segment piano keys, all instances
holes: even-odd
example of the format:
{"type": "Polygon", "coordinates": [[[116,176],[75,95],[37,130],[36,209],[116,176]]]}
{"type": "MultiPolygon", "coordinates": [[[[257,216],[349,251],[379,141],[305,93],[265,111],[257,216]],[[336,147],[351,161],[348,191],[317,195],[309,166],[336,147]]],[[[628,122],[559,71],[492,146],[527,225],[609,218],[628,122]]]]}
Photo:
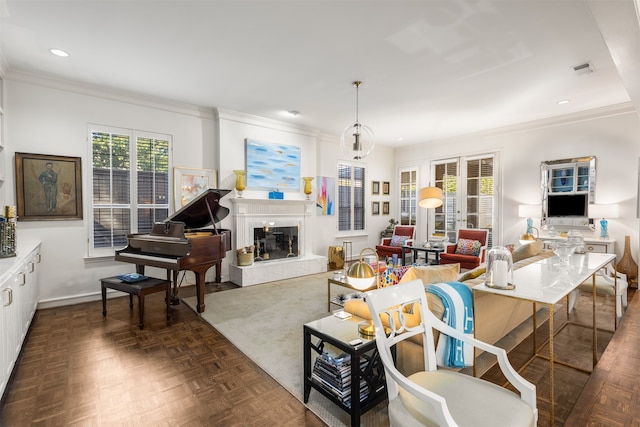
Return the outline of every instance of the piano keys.
{"type": "Polygon", "coordinates": [[[221,268],[222,260],[231,248],[231,231],[217,228],[217,224],[228,215],[229,210],[219,204],[220,199],[231,191],[223,189],[208,189],[163,222],[154,224],[150,234],[135,233],[128,236],[128,245],[124,249],[116,251],[115,260],[136,264],[137,273],[144,274],[145,265],[167,269],[167,280],[172,280],[174,298],[176,298],[178,273],[185,270],[194,272],[196,278],[197,312],[202,313],[205,309],[204,299],[205,277],[209,268],[216,266],[215,282],[219,283],[221,279],[221,268]],[[211,224],[212,228],[203,228],[211,224]]]}

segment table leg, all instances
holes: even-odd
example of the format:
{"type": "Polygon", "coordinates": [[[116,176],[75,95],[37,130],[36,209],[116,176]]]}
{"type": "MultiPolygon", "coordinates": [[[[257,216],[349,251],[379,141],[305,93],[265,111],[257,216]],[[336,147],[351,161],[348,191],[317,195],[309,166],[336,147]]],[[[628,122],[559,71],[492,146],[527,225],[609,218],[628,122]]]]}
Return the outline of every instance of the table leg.
{"type": "Polygon", "coordinates": [[[311,387],[310,379],[311,373],[311,337],[310,333],[305,330],[303,340],[303,361],[304,365],[303,369],[304,373],[304,399],[303,397],[304,403],[308,403],[311,387]]]}
{"type": "Polygon", "coordinates": [[[101,285],[102,300],[103,312],[102,311],[103,317],[106,317],[106,288],[103,282],[101,285]]]}
{"type": "Polygon", "coordinates": [[[404,248],[401,249],[402,253],[402,266],[405,266],[406,264],[406,253],[404,248]]]}
{"type": "Polygon", "coordinates": [[[549,346],[550,378],[550,425],[553,426],[554,424],[554,408],[555,404],[554,399],[554,350],[553,335],[554,337],[553,320],[554,316],[553,309],[553,304],[549,304],[549,346]]]}
{"type": "Polygon", "coordinates": [[[331,284],[330,280],[327,280],[327,312],[329,312],[331,311],[330,302],[331,298],[330,297],[330,290],[331,284]]]}
{"type": "MultiPolygon", "coordinates": [[[[596,272],[592,276],[592,305],[593,327],[593,368],[594,370],[598,360],[597,357],[597,336],[596,313],[596,272]]],[[[614,293],[614,300],[618,297],[614,293]]],[[[615,282],[614,284],[614,291],[615,289],[615,282]]]]}

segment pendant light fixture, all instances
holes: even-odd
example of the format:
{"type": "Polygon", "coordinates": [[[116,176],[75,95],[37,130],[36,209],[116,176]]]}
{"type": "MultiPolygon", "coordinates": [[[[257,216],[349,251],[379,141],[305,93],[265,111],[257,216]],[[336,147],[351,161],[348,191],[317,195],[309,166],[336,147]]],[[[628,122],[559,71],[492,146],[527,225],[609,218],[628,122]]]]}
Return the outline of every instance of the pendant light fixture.
{"type": "Polygon", "coordinates": [[[356,119],[355,124],[349,126],[343,131],[340,142],[342,151],[349,155],[351,157],[356,160],[362,159],[370,154],[374,148],[373,131],[367,126],[360,124],[358,116],[359,92],[359,88],[362,83],[361,81],[354,81],[353,84],[356,88],[356,119]]]}

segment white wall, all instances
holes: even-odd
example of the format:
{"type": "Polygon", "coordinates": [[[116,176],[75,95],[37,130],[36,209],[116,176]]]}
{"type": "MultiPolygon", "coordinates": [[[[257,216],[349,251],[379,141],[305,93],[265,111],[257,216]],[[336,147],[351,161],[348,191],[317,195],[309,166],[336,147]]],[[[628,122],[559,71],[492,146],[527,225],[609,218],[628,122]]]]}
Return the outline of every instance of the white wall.
{"type": "Polygon", "coordinates": [[[172,108],[167,104],[159,104],[146,100],[127,102],[125,96],[117,97],[96,92],[91,93],[53,81],[42,81],[20,76],[5,80],[6,102],[6,150],[5,155],[6,177],[3,187],[5,194],[4,204],[15,204],[14,152],[20,152],[80,157],[82,161],[84,220],[68,221],[19,221],[17,225],[17,238],[34,238],[42,241],[42,272],[41,301],[50,302],[60,299],[89,297],[94,299],[99,293],[99,278],[134,271],[134,265],[106,260],[87,260],[88,218],[91,194],[88,187],[89,165],[88,123],[93,123],[171,134],[174,146],[174,165],[201,168],[213,168],[212,159],[203,157],[203,142],[214,135],[213,113],[204,116],[200,111],[179,106],[172,108]]]}
{"type": "MultiPolygon", "coordinates": [[[[638,262],[638,220],[636,214],[638,159],[640,155],[640,117],[634,109],[625,104],[616,109],[608,109],[605,114],[587,114],[565,118],[564,124],[558,119],[507,129],[489,134],[473,135],[429,144],[428,149],[421,145],[397,149],[395,154],[399,164],[413,164],[421,168],[421,185],[427,185],[430,160],[482,153],[498,152],[500,156],[501,172],[497,190],[502,195],[499,210],[503,221],[497,225],[500,238],[494,244],[517,243],[518,237],[526,229],[526,220],[517,216],[518,204],[539,204],[541,200],[540,177],[540,163],[544,161],[582,156],[596,156],[596,203],[620,203],[620,218],[608,221],[610,237],[616,239],[616,252],[621,256],[625,235],[631,235],[633,256],[638,262]],[[412,159],[403,163],[402,159],[412,159]]],[[[418,229],[425,236],[424,214],[419,217],[422,221],[418,229]]],[[[598,227],[592,236],[599,236],[598,227]]]]}

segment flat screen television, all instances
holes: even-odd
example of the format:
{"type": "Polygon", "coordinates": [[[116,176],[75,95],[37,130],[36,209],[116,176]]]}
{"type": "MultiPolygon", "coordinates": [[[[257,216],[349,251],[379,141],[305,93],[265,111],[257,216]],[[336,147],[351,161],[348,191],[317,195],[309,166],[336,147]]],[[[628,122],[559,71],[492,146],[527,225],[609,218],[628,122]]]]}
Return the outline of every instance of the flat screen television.
{"type": "Polygon", "coordinates": [[[576,194],[568,195],[562,194],[564,195],[548,195],[548,200],[547,213],[548,217],[588,217],[588,199],[587,194],[576,194]]]}

